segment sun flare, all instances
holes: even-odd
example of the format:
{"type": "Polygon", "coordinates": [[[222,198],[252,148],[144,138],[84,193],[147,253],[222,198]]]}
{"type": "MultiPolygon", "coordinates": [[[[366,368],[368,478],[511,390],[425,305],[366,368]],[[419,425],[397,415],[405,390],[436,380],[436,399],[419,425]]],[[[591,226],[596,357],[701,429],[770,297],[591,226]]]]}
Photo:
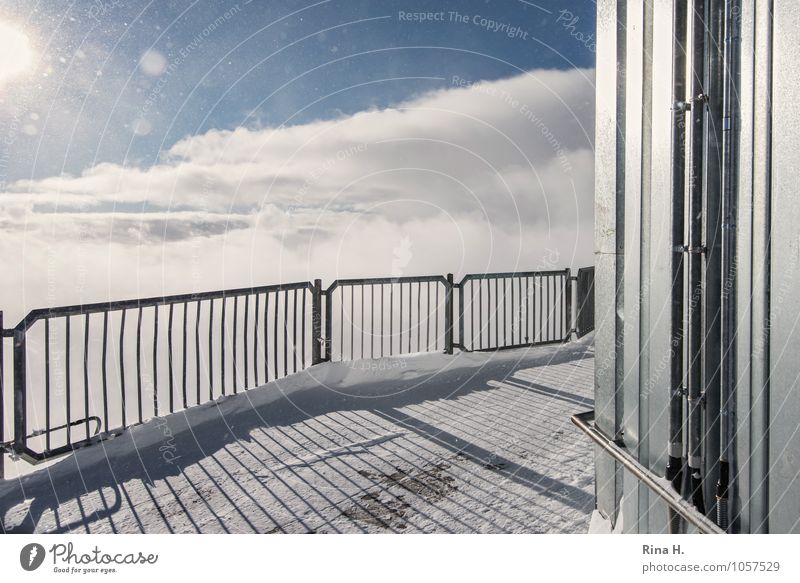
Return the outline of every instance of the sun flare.
{"type": "Polygon", "coordinates": [[[11,23],[0,21],[0,86],[12,78],[30,71],[32,67],[34,54],[28,35],[20,28],[11,23]]]}

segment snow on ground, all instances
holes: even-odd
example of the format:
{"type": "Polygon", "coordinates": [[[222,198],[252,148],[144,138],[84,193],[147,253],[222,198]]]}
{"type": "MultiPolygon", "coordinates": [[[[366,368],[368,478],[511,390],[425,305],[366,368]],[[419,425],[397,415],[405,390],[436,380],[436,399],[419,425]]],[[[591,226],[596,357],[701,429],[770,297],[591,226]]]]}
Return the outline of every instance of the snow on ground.
{"type": "Polygon", "coordinates": [[[566,345],[449,356],[433,354],[346,363],[327,363],[263,387],[151,421],[101,445],[89,447],[22,478],[0,482],[0,518],[5,532],[321,532],[587,532],[594,504],[591,442],[568,421],[571,414],[592,408],[593,374],[592,336],[566,345]]]}

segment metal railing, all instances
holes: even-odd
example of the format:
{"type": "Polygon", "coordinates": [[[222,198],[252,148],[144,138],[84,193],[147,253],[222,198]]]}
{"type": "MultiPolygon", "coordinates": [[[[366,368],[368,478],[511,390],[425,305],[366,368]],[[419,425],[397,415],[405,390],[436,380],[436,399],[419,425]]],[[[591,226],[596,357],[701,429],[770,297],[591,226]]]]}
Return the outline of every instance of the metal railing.
{"type": "Polygon", "coordinates": [[[459,347],[466,351],[494,350],[562,342],[568,337],[571,330],[571,298],[570,269],[558,271],[518,272],[466,275],[459,284],[459,347]]]}
{"type": "MultiPolygon", "coordinates": [[[[125,429],[164,414],[182,410],[278,379],[323,362],[378,358],[416,353],[491,350],[567,341],[571,335],[572,298],[570,269],[558,271],[470,274],[455,284],[452,274],[411,277],[336,280],[325,290],[320,280],[268,286],[31,310],[14,328],[3,328],[0,350],[0,453],[9,452],[35,464],[116,435],[125,429]],[[9,338],[12,342],[13,424],[11,441],[6,440],[5,354],[9,338]],[[453,313],[457,293],[458,314],[453,313]]],[[[588,324],[588,311],[579,311],[583,331],[588,324]]]]}

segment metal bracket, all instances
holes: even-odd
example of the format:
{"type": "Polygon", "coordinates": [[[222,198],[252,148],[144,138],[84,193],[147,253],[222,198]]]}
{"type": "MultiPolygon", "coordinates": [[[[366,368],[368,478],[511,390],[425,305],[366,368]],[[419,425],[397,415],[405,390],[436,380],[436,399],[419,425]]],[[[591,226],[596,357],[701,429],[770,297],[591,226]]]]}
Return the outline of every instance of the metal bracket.
{"type": "Polygon", "coordinates": [[[673,246],[673,252],[678,253],[690,253],[703,254],[707,252],[707,247],[702,245],[695,247],[691,247],[686,245],[673,246]]]}
{"type": "Polygon", "coordinates": [[[691,110],[691,103],[683,101],[676,101],[671,105],[670,110],[676,112],[684,113],[691,110]]]}

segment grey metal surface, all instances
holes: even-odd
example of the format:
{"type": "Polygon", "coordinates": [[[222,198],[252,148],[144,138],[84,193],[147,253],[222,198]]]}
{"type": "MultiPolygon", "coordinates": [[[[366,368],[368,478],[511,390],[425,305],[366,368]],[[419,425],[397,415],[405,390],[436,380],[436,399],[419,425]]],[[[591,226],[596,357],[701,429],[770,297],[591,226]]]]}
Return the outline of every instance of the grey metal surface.
{"type": "MultiPolygon", "coordinates": [[[[618,436],[622,412],[618,402],[621,398],[622,360],[616,358],[617,341],[622,329],[622,284],[624,269],[624,222],[623,185],[625,170],[623,150],[624,142],[624,119],[619,115],[624,111],[625,55],[625,1],[597,0],[596,122],[595,139],[596,152],[595,175],[595,254],[596,276],[595,282],[596,316],[595,408],[597,425],[608,435],[618,436]]],[[[621,471],[616,461],[597,449],[595,459],[597,503],[598,511],[616,524],[622,479],[621,471]]]]}
{"type": "Polygon", "coordinates": [[[769,446],[769,486],[767,494],[770,532],[800,532],[800,433],[797,420],[800,415],[800,369],[797,365],[797,356],[800,352],[800,295],[797,290],[800,279],[800,239],[797,234],[800,221],[800,202],[798,198],[800,137],[800,120],[797,113],[797,105],[800,101],[800,87],[797,80],[800,75],[800,59],[798,55],[798,31],[800,27],[800,8],[796,2],[781,1],[774,4],[773,36],[773,59],[772,96],[771,199],[771,234],[773,247],[770,256],[771,294],[770,309],[769,446]]]}
{"type": "MultiPolygon", "coordinates": [[[[798,372],[794,357],[800,350],[800,338],[795,325],[800,314],[800,238],[796,235],[800,217],[796,186],[800,181],[798,116],[800,59],[795,32],[800,28],[800,4],[786,0],[742,2],[738,13],[740,51],[739,82],[735,92],[739,111],[735,149],[738,206],[734,220],[736,289],[729,299],[735,308],[734,410],[729,417],[735,436],[732,465],[731,515],[733,532],[797,532],[800,527],[800,450],[798,372]]],[[[669,292],[671,255],[668,226],[662,217],[669,216],[670,74],[672,63],[670,24],[675,1],[633,3],[598,1],[596,176],[596,423],[611,439],[621,439],[642,466],[663,476],[666,454],[666,402],[670,388],[664,355],[670,353],[669,292]]],[[[721,91],[719,54],[711,52],[709,59],[708,147],[704,149],[702,239],[694,238],[709,251],[702,263],[704,301],[699,346],[703,364],[700,379],[703,409],[701,428],[705,503],[712,514],[721,449],[719,369],[722,357],[720,330],[720,300],[722,293],[720,182],[721,91]]],[[[623,515],[625,532],[666,532],[665,508],[627,474],[624,479],[624,495],[620,502],[620,476],[605,453],[596,453],[597,509],[614,520],[623,515]]],[[[708,0],[709,47],[722,49],[725,0],[708,0]]]]}

